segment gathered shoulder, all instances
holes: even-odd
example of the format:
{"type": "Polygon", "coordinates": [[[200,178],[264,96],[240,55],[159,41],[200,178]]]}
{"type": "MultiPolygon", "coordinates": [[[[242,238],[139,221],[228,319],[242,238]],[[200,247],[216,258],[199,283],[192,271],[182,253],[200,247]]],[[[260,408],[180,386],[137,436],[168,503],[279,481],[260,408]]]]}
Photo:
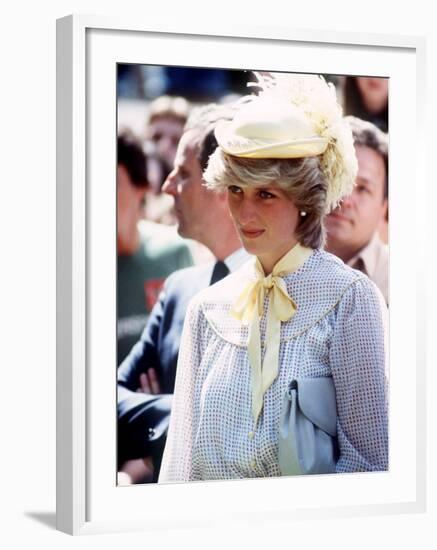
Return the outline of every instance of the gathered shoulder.
{"type": "Polygon", "coordinates": [[[346,287],[358,280],[368,278],[360,271],[352,268],[346,264],[338,257],[328,252],[321,250],[315,250],[307,267],[313,271],[323,273],[324,278],[336,289],[341,292],[346,287]]]}
{"type": "Polygon", "coordinates": [[[331,314],[348,294],[357,292],[357,287],[363,288],[362,292],[358,289],[358,294],[365,296],[369,291],[372,295],[375,290],[373,284],[365,274],[348,266],[339,258],[327,252],[316,249],[312,255],[299,270],[285,277],[288,292],[297,305],[297,314],[288,322],[283,324],[281,338],[286,340],[294,338],[302,334],[331,314]]]}
{"type": "Polygon", "coordinates": [[[375,283],[364,273],[345,264],[342,260],[330,253],[323,251],[317,251],[320,258],[320,264],[318,268],[322,272],[327,276],[323,283],[324,292],[327,293],[327,287],[331,287],[333,296],[338,295],[337,303],[347,292],[353,293],[357,300],[361,297],[367,299],[371,296],[377,298],[378,300],[382,299],[384,305],[386,305],[381,292],[375,283]]]}

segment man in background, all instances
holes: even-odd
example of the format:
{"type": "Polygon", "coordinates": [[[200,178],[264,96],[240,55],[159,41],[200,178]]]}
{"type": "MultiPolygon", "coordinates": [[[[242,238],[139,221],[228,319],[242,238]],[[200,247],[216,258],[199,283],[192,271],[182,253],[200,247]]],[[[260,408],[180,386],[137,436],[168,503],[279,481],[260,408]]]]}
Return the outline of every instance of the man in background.
{"type": "Polygon", "coordinates": [[[155,178],[150,182],[152,190],[156,195],[160,193],[162,185],[173,168],[173,164],[178,144],[183,132],[189,113],[190,106],[184,97],[161,96],[150,103],[148,118],[145,130],[145,135],[146,141],[149,145],[154,158],[159,160],[160,166],[155,178]]]}
{"type": "Polygon", "coordinates": [[[358,162],[358,172],[355,186],[352,192],[326,219],[327,239],[326,250],[338,256],[348,265],[365,273],[379,287],[388,305],[388,246],[380,240],[378,228],[386,216],[388,207],[388,136],[373,124],[349,115],[347,119],[352,127],[356,154],[358,162]]]}
{"type": "Polygon", "coordinates": [[[117,148],[117,344],[117,366],[123,360],[139,337],[146,323],[148,314],[153,308],[166,277],[174,271],[192,264],[192,258],[187,245],[175,234],[166,227],[160,227],[156,224],[144,221],[144,204],[146,192],[148,186],[147,159],[137,138],[132,134],[125,132],[118,137],[117,148]]]}
{"type": "Polygon", "coordinates": [[[209,105],[192,113],[178,147],[173,170],[169,175],[162,190],[173,197],[178,224],[178,231],[181,236],[197,240],[209,248],[217,261],[208,264],[189,268],[176,272],[167,279],[164,288],[141,337],[118,370],[118,455],[120,467],[123,471],[123,462],[129,459],[148,457],[149,476],[153,471],[153,480],[157,481],[168,425],[181,333],[188,303],[195,294],[239,267],[247,260],[248,256],[242,248],[228,210],[226,195],[207,190],[203,184],[202,174],[207,165],[208,159],[217,146],[213,131],[217,121],[231,116],[230,106],[209,105]]]}

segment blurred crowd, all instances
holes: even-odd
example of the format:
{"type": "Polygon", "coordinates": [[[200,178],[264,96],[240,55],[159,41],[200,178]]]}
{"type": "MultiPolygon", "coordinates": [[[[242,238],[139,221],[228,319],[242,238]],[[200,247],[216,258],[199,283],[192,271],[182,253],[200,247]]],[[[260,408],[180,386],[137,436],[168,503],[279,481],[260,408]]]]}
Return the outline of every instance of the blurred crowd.
{"type": "MultiPolygon", "coordinates": [[[[157,480],[169,417],[180,337],[187,304],[192,295],[240,266],[246,258],[234,230],[223,199],[202,187],[202,173],[216,145],[213,129],[217,119],[232,118],[232,105],[242,96],[252,91],[246,84],[252,80],[250,71],[118,65],[117,215],[117,347],[118,395],[118,480],[120,484],[143,483],[157,480]]],[[[359,173],[354,190],[326,219],[327,239],[325,248],[351,266],[367,274],[379,287],[388,305],[388,79],[382,78],[323,75],[334,86],[353,131],[359,173]]]]}

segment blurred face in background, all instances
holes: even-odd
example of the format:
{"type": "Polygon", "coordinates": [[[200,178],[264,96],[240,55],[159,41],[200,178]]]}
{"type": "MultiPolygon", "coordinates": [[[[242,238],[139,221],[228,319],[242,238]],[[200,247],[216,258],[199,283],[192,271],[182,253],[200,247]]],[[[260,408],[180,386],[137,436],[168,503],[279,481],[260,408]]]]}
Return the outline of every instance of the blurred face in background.
{"type": "Polygon", "coordinates": [[[178,223],[178,232],[181,236],[203,242],[204,238],[210,224],[214,211],[215,194],[205,188],[203,184],[202,171],[198,158],[199,148],[196,131],[187,131],[182,137],[179,143],[174,163],[174,167],[163,186],[162,191],[174,197],[174,208],[178,223]]]}
{"type": "Polygon", "coordinates": [[[377,113],[386,108],[388,101],[388,78],[383,78],[357,77],[357,85],[361,95],[364,105],[369,112],[373,113],[377,113]]]}
{"type": "Polygon", "coordinates": [[[132,182],[127,169],[124,165],[119,164],[117,167],[117,238],[118,254],[133,254],[137,249],[139,245],[139,236],[137,228],[137,223],[144,215],[144,203],[147,186],[145,181],[145,187],[135,186],[132,182]]]}
{"type": "Polygon", "coordinates": [[[353,193],[344,199],[339,207],[326,217],[325,222],[328,236],[327,249],[341,257],[346,262],[360,251],[370,241],[386,213],[388,204],[384,194],[386,174],[384,160],[380,154],[367,146],[357,145],[355,149],[358,162],[358,173],[353,193]]]}
{"type": "Polygon", "coordinates": [[[182,119],[169,115],[161,115],[163,116],[158,116],[151,121],[148,127],[147,136],[153,143],[156,149],[156,152],[159,157],[164,163],[168,171],[172,170],[178,144],[183,132],[184,124],[182,119]]]}

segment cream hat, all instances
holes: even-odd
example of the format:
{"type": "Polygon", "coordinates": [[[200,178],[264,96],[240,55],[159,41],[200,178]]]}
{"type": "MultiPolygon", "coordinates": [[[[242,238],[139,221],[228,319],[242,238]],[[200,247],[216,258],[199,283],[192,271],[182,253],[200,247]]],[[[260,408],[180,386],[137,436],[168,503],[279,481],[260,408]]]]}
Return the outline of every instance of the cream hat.
{"type": "Polygon", "coordinates": [[[254,73],[258,82],[249,84],[261,89],[258,95],[245,96],[240,102],[235,115],[232,121],[223,121],[216,126],[215,136],[220,147],[225,153],[238,157],[265,159],[285,159],[321,156],[321,165],[328,182],[326,212],[330,212],[340,201],[343,196],[350,194],[356,178],[357,164],[350,126],[343,116],[341,108],[338,103],[334,86],[326,82],[322,76],[279,73],[254,73]]]}
{"type": "Polygon", "coordinates": [[[228,154],[240,157],[253,158],[298,158],[322,154],[327,149],[328,139],[319,136],[314,126],[301,110],[291,103],[284,104],[274,103],[262,98],[258,101],[252,101],[243,106],[232,121],[223,121],[215,128],[215,136],[222,149],[228,154]]]}

